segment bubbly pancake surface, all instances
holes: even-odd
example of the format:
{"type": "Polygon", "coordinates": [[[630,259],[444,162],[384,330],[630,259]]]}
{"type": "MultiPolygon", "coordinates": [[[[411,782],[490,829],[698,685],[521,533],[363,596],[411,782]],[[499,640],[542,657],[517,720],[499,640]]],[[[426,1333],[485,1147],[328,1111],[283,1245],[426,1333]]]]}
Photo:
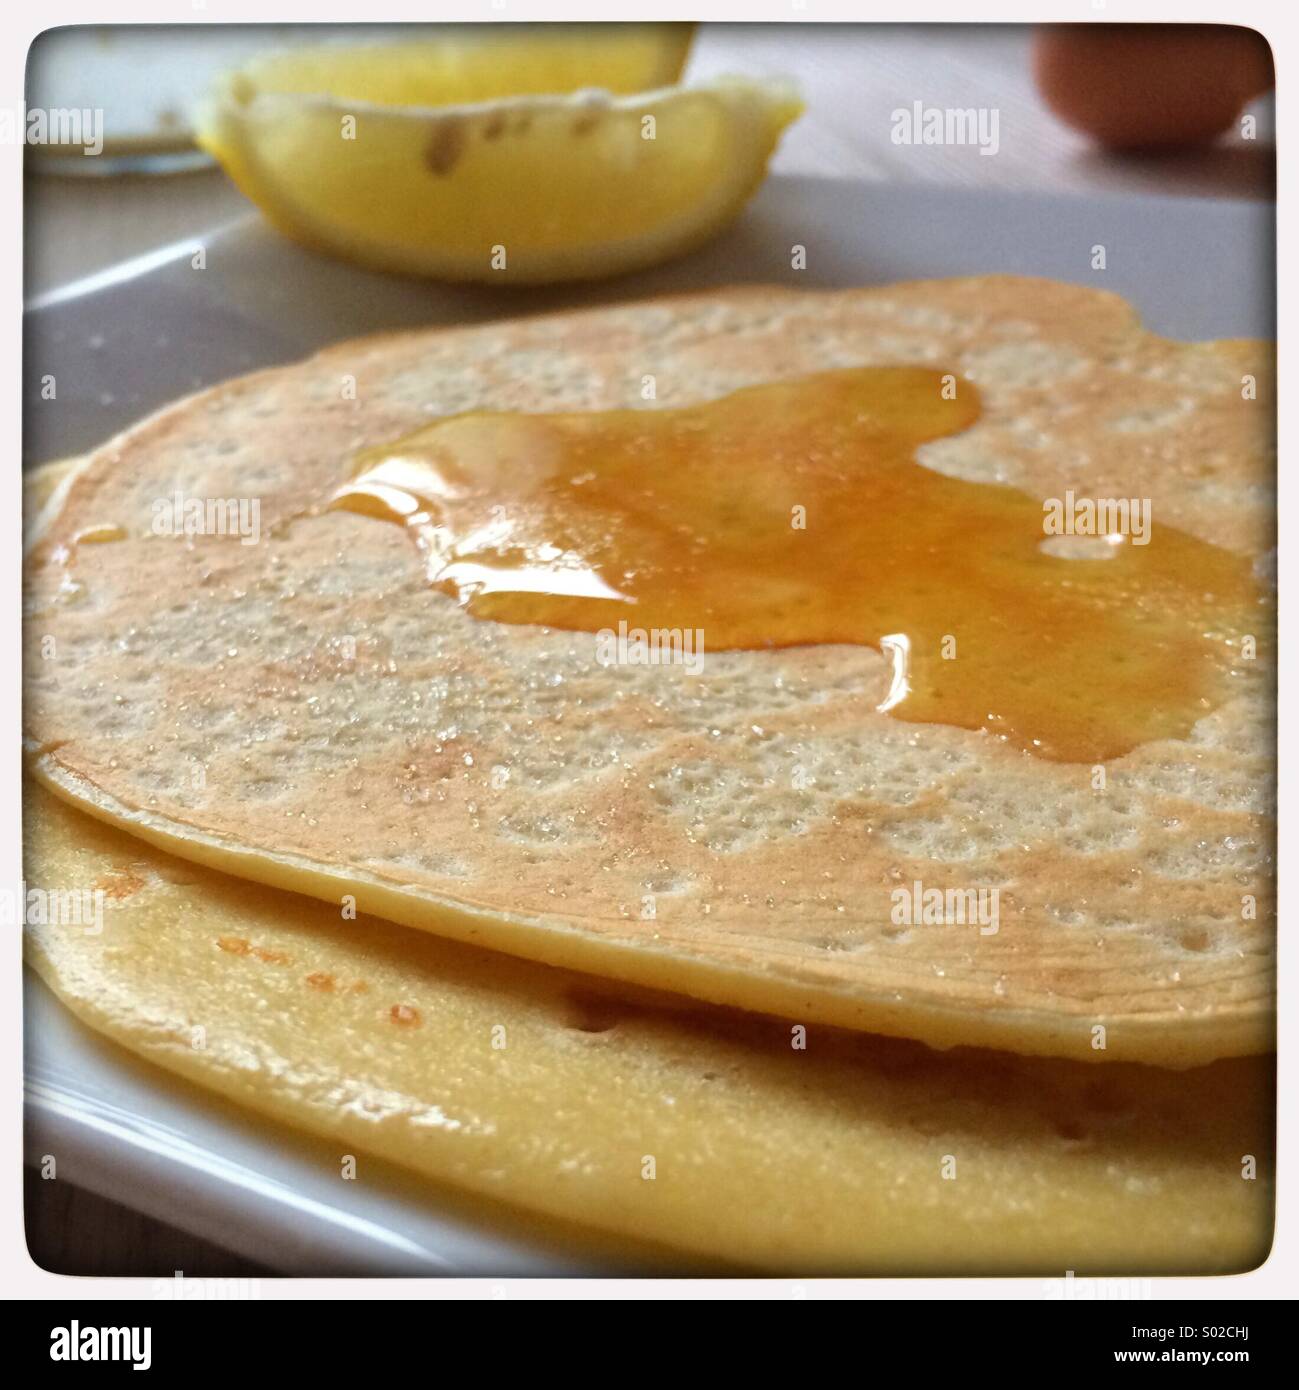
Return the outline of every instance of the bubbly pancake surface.
{"type": "Polygon", "coordinates": [[[812,1027],[796,1049],[790,1024],[649,994],[601,991],[587,977],[481,951],[264,888],[164,855],[32,788],[26,801],[26,878],[30,887],[105,894],[101,931],[88,933],[83,922],[29,926],[26,951],[35,969],[82,1021],[146,1059],[258,1112],[358,1152],[357,1182],[375,1181],[368,1154],[520,1208],[754,1270],[816,1274],[1204,1274],[1253,1268],[1267,1255],[1272,1225],[1271,1060],[1243,1058],[1181,1073],[1123,1064],[1105,1068],[967,1050],[939,1054],[917,1043],[812,1027]]]}
{"type": "Polygon", "coordinates": [[[462,410],[584,411],[637,406],[648,374],[661,407],[693,406],[747,386],[836,367],[928,365],[953,371],[978,388],[983,412],[968,432],[921,446],[923,465],[964,481],[1009,483],[1032,497],[1148,495],[1156,521],[1252,561],[1272,547],[1270,348],[1247,344],[1174,344],[1144,333],[1121,300],[1048,282],[996,279],[922,283],[840,294],[741,291],[478,328],[349,343],[304,364],[236,382],[173,408],[96,454],[76,480],[32,568],[27,715],[37,774],[65,795],[187,856],[336,901],[345,892],[386,917],[538,958],[729,1003],[952,1044],[981,1043],[1106,1061],[1127,1057],[1185,1064],[1268,1046],[1272,983],[1271,674],[1263,660],[1184,737],[1149,742],[1107,762],[1102,791],[1089,764],[1047,762],[968,728],[908,725],[878,711],[891,671],[874,649],[828,645],[709,654],[706,671],[599,666],[588,634],[483,622],[428,586],[418,556],[397,529],[321,504],[353,477],[360,454],[462,410]],[[260,500],[263,542],[151,535],[153,504],[174,495],[260,500]],[[998,889],[1000,928],[897,926],[894,889],[998,889]],[[76,546],[80,532],[122,527],[123,540],[76,546]],[[1255,400],[1242,399],[1244,375],[1262,383],[1255,400]]]}

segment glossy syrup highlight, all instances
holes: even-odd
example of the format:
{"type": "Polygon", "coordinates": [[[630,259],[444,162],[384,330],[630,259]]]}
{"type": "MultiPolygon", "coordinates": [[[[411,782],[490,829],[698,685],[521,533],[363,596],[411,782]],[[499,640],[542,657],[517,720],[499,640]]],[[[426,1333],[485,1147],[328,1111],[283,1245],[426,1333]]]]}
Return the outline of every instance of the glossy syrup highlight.
{"type": "Polygon", "coordinates": [[[331,504],[400,524],[418,545],[431,585],[456,597],[475,618],[593,632],[628,624],[643,629],[702,629],[708,652],[828,643],[864,644],[886,652],[894,669],[876,703],[896,718],[980,730],[1048,759],[1093,762],[1161,737],[1179,737],[1230,693],[1241,672],[1240,640],[1260,623],[1260,596],[1248,559],[1156,522],[1145,546],[1114,536],[1104,559],[1063,558],[1044,549],[1043,502],[1015,489],[949,477],[916,462],[920,445],[967,430],[980,415],[974,386],[927,367],[845,369],[747,389],[699,406],[548,415],[480,412],[450,417],[362,458],[360,471],[331,504]]]}

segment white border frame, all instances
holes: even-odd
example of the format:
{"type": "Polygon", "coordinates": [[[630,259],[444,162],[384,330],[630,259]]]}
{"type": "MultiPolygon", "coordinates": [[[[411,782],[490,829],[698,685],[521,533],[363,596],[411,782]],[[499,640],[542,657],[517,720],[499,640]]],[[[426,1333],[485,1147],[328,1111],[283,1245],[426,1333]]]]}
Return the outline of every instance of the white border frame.
{"type": "MultiPolygon", "coordinates": [[[[610,19],[608,1],[510,0],[439,3],[432,14],[426,0],[390,0],[360,9],[341,0],[189,0],[109,0],[99,6],[80,0],[49,0],[39,8],[7,5],[0,10],[0,104],[13,111],[22,108],[27,51],[40,32],[70,24],[497,22],[610,19]]],[[[745,22],[844,23],[941,21],[957,23],[1162,22],[1230,24],[1258,29],[1271,44],[1278,71],[1289,73],[1287,59],[1296,53],[1296,11],[1290,0],[1115,0],[1041,0],[976,6],[956,0],[907,0],[906,5],[867,7],[840,0],[706,0],[657,6],[622,0],[616,18],[745,22]]],[[[544,1298],[660,1299],[681,1298],[1058,1299],[1058,1281],[1031,1279],[486,1280],[297,1278],[261,1280],[260,1295],[269,1299],[544,1298]]],[[[0,977],[0,1294],[10,1298],[147,1299],[158,1297],[156,1279],[87,1279],[53,1274],[39,1268],[26,1252],[22,1195],[22,1059],[20,943],[13,938],[0,977]]],[[[1293,1080],[1294,1021],[1290,1010],[1281,1007],[1278,1021],[1280,1050],[1276,1237],[1272,1255],[1258,1270],[1234,1277],[1152,1279],[1155,1299],[1268,1299],[1292,1296],[1299,1283],[1299,1226],[1294,1213],[1295,1141],[1299,1126],[1293,1080]]],[[[21,475],[12,465],[0,480],[10,539],[0,619],[0,728],[0,884],[17,884],[21,878],[20,637],[21,475]]],[[[13,461],[21,460],[22,146],[0,146],[0,189],[11,212],[0,227],[0,359],[13,461]]],[[[1283,229],[1293,221],[1292,152],[1299,144],[1285,77],[1277,93],[1278,248],[1291,244],[1283,229]]],[[[1280,826],[1287,827],[1295,793],[1294,740],[1283,717],[1278,735],[1280,826]]],[[[1295,688],[1293,652],[1294,604],[1281,603],[1279,710],[1295,688]]],[[[1279,324],[1293,322],[1295,281],[1284,253],[1277,266],[1279,324]]],[[[1279,391],[1278,440],[1283,460],[1299,414],[1295,397],[1279,391]]],[[[1279,535],[1295,513],[1295,487],[1284,467],[1279,469],[1279,535]]],[[[1294,952],[1281,951],[1279,967],[1280,1000],[1295,996],[1294,952]]],[[[1278,923],[1294,896],[1279,865],[1278,923]]],[[[1279,334],[1279,372],[1287,361],[1279,334]]],[[[1289,571],[1283,547],[1279,570],[1289,571]]]]}

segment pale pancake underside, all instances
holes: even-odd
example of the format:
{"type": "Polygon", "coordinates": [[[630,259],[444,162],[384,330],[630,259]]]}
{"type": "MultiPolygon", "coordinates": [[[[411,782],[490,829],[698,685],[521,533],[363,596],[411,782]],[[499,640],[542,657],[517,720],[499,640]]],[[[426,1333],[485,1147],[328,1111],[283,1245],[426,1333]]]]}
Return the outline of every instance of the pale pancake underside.
{"type": "Polygon", "coordinates": [[[1151,497],[1155,520],[1260,557],[1273,544],[1271,348],[1261,344],[1174,344],[1145,333],[1122,300],[1080,288],[999,276],[838,293],[750,290],[344,344],[305,363],[232,382],[162,413],[95,454],[77,478],[32,567],[26,715],[36,774],[61,794],[185,856],[337,902],[347,892],[382,916],[504,950],[724,1003],[947,1044],[975,1043],[1096,1060],[1137,1059],[1183,1065],[1270,1046],[1273,969],[1272,701],[1266,667],[1183,740],[1146,745],[1108,764],[1106,791],[1092,790],[1092,768],[1034,760],[962,729],[906,724],[874,711],[890,679],[882,657],[865,646],[708,654],[706,671],[598,666],[592,636],[478,622],[424,584],[416,552],[394,526],[318,507],[353,472],[357,450],[395,439],[437,416],[472,408],[554,410],[641,406],[644,378],[654,377],[658,408],[694,403],[760,381],[853,364],[933,364],[976,383],[985,413],[970,432],[925,447],[923,462],[966,478],[1011,482],[1035,496],[1151,497]],[[151,536],[153,503],[180,490],[188,498],[259,498],[263,543],[151,536]],[[918,879],[927,887],[998,887],[1001,928],[894,926],[890,892],[918,879]],[[129,539],[80,548],[69,570],[54,549],[87,527],[124,526],[129,539]],[[1257,400],[1242,399],[1244,375],[1258,378],[1257,400]]]}
{"type": "Polygon", "coordinates": [[[98,935],[79,924],[30,926],[27,955],[42,977],[83,1021],[145,1058],[254,1110],[335,1142],[319,1160],[337,1174],[342,1154],[360,1152],[356,1181],[379,1181],[366,1153],[528,1211],[754,1269],[811,1274],[1204,1274],[1253,1268],[1266,1256],[1272,1225],[1271,1060],[1237,1059],[1186,1072],[925,1048],[922,1044],[812,1027],[801,1050],[788,1023],[692,1004],[675,996],[598,992],[587,977],[477,950],[282,894],[166,856],[32,788],[26,808],[28,885],[104,891],[106,908],[98,935]]]}

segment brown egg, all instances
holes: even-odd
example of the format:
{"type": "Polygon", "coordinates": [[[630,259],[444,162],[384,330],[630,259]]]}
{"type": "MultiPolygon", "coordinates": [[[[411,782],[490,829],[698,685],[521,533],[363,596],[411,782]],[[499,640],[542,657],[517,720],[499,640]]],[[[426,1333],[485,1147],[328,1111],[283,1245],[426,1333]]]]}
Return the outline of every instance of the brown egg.
{"type": "Polygon", "coordinates": [[[1265,38],[1252,30],[1228,26],[1167,25],[1063,25],[1041,28],[1035,37],[1034,64],[1036,79],[1045,102],[1060,119],[1110,148],[1129,149],[1189,146],[1211,142],[1235,123],[1245,104],[1274,85],[1273,57],[1265,38]]]}

